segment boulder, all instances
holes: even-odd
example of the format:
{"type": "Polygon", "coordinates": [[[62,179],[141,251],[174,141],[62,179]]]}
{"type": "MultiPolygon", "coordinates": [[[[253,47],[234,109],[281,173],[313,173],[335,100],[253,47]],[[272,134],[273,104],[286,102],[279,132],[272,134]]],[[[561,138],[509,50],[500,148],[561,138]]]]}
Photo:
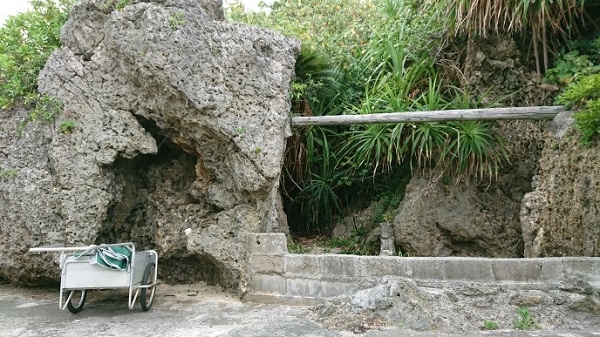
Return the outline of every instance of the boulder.
{"type": "Polygon", "coordinates": [[[222,22],[221,1],[175,0],[135,1],[120,10],[102,0],[82,0],[75,5],[61,35],[63,47],[52,54],[39,78],[39,90],[62,101],[64,108],[51,125],[29,123],[18,138],[16,126],[24,111],[3,117],[2,125],[9,125],[0,138],[1,170],[17,170],[15,177],[0,180],[0,277],[16,282],[37,282],[41,279],[57,280],[58,267],[51,257],[26,254],[27,248],[49,244],[66,246],[133,241],[138,249],[156,249],[159,254],[159,273],[163,280],[175,282],[205,281],[243,292],[245,288],[243,264],[245,260],[244,237],[247,232],[288,232],[278,190],[285,140],[289,133],[289,90],[299,43],[274,32],[258,28],[222,22]],[[75,125],[70,131],[60,132],[63,123],[75,125]]]}
{"type": "Polygon", "coordinates": [[[433,179],[429,176],[413,177],[407,188],[405,197],[399,208],[393,223],[395,240],[401,251],[411,256],[471,256],[494,257],[517,257],[522,256],[521,226],[518,218],[520,203],[512,200],[500,189],[497,183],[445,183],[433,179]]]}

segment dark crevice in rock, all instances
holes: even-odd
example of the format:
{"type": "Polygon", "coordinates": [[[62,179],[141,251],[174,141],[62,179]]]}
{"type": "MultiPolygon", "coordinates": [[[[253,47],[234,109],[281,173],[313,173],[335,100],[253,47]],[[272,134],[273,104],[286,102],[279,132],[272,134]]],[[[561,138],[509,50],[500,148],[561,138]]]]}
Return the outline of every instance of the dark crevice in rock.
{"type": "Polygon", "coordinates": [[[131,113],[145,130],[145,131],[149,132],[156,141],[158,149],[158,154],[159,156],[169,152],[174,151],[181,150],[181,148],[171,142],[169,138],[172,132],[172,130],[165,131],[158,127],[155,121],[146,118],[140,115],[131,113]]]}
{"type": "Polygon", "coordinates": [[[159,277],[164,281],[171,284],[196,283],[202,281],[210,285],[220,285],[228,288],[232,288],[234,283],[235,285],[240,278],[234,279],[229,278],[227,269],[218,261],[209,255],[193,255],[183,258],[170,258],[159,260],[159,277]]]}
{"type": "MultiPolygon", "coordinates": [[[[139,155],[133,159],[118,158],[109,169],[115,177],[113,188],[117,197],[109,206],[102,228],[98,232],[96,243],[134,242],[137,250],[157,249],[157,220],[159,216],[161,204],[182,205],[194,202],[187,192],[196,177],[194,167],[196,158],[186,153],[179,147],[166,138],[154,122],[143,117],[136,116],[141,125],[159,142],[158,153],[154,155],[139,155]]],[[[183,248],[178,252],[170,252],[171,259],[175,260],[180,259],[173,254],[187,254],[183,248]]],[[[185,273],[187,267],[183,266],[179,274],[185,273]]]]}
{"type": "Polygon", "coordinates": [[[148,222],[146,210],[150,185],[146,177],[148,172],[147,171],[153,161],[158,159],[156,156],[147,155],[129,159],[118,158],[110,169],[114,172],[115,178],[115,188],[120,189],[117,195],[121,198],[116,200],[109,205],[106,218],[101,228],[98,232],[96,243],[134,242],[139,250],[143,247],[151,247],[153,243],[153,235],[154,231],[148,222]],[[144,228],[141,232],[135,230],[138,228],[144,228]]]}

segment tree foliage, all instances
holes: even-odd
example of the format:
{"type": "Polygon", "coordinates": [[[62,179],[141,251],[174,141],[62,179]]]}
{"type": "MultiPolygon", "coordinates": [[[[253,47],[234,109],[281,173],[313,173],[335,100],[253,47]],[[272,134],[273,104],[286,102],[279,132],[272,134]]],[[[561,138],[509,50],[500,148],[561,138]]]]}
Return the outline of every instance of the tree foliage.
{"type": "Polygon", "coordinates": [[[32,0],[32,10],[8,18],[4,26],[0,28],[0,110],[5,110],[19,104],[23,104],[28,108],[37,108],[32,111],[32,119],[39,117],[50,118],[55,108],[51,99],[40,95],[37,91],[37,78],[46,61],[53,50],[60,47],[60,29],[67,19],[73,0],[32,0]]]}

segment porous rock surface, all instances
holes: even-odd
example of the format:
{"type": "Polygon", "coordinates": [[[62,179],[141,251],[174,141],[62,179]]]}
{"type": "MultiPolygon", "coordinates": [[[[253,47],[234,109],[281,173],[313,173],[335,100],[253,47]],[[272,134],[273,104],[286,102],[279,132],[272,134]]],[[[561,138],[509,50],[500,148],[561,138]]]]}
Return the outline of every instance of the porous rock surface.
{"type": "Polygon", "coordinates": [[[28,123],[19,137],[17,125],[27,112],[15,111],[1,117],[3,130],[0,134],[0,170],[17,173],[0,179],[0,278],[21,283],[57,280],[59,273],[54,254],[28,254],[27,248],[50,244],[64,246],[133,241],[138,249],[156,249],[159,254],[159,272],[162,279],[175,282],[202,280],[244,292],[244,239],[246,232],[284,232],[288,230],[278,190],[285,138],[289,133],[289,89],[299,44],[276,33],[253,27],[224,23],[221,0],[176,0],[132,1],[125,8],[116,9],[112,1],[84,0],[76,4],[62,32],[63,48],[52,54],[39,78],[39,89],[64,103],[63,110],[52,124],[28,123]],[[75,126],[69,133],[58,130],[63,122],[73,122],[75,126]]]}
{"type": "MultiPolygon", "coordinates": [[[[574,276],[555,289],[543,289],[548,286],[541,284],[534,285],[529,289],[514,287],[509,284],[501,285],[489,285],[478,283],[471,284],[446,282],[442,284],[420,285],[413,280],[395,276],[385,276],[372,287],[358,291],[348,299],[328,301],[315,307],[314,317],[324,325],[361,332],[367,329],[388,325],[415,331],[431,331],[433,335],[447,333],[471,335],[484,328],[484,322],[488,321],[496,323],[505,336],[520,336],[516,330],[518,325],[526,329],[535,329],[535,335],[561,330],[583,335],[588,331],[597,331],[600,327],[599,311],[600,307],[598,285],[588,282],[579,276],[574,276]],[[525,307],[530,315],[528,321],[516,311],[519,307],[525,307]]],[[[559,333],[552,336],[563,336],[559,333]]]]}
{"type": "Polygon", "coordinates": [[[405,198],[398,209],[398,213],[394,219],[394,234],[396,243],[402,252],[412,256],[474,256],[497,257],[522,257],[522,243],[519,218],[520,201],[511,199],[498,183],[444,183],[430,176],[414,177],[407,187],[405,198]]]}
{"type": "Polygon", "coordinates": [[[539,174],[535,178],[533,191],[526,194],[523,200],[520,219],[523,227],[524,247],[524,256],[529,257],[572,256],[600,256],[600,168],[598,164],[600,157],[600,149],[598,145],[585,147],[578,141],[579,135],[573,125],[573,119],[570,113],[562,113],[555,118],[546,135],[547,143],[540,160],[539,174]]]}

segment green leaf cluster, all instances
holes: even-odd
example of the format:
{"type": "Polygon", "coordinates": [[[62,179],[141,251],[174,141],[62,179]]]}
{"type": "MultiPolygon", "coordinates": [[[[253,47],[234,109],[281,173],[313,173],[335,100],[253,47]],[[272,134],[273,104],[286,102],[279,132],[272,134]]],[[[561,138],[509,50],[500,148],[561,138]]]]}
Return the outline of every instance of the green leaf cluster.
{"type": "Polygon", "coordinates": [[[575,114],[576,123],[580,133],[580,142],[586,146],[592,145],[596,141],[600,135],[600,39],[594,40],[580,40],[571,42],[567,45],[569,49],[563,52],[558,58],[556,62],[556,66],[548,71],[546,80],[552,80],[556,74],[561,74],[565,80],[558,81],[559,84],[566,85],[565,90],[556,98],[556,103],[565,105],[566,107],[578,110],[575,114]]]}
{"type": "Polygon", "coordinates": [[[485,320],[483,325],[483,329],[486,330],[496,330],[498,329],[498,325],[495,321],[491,320],[485,320]]]}
{"type": "Polygon", "coordinates": [[[40,72],[52,51],[60,47],[60,29],[67,19],[73,0],[32,0],[32,10],[8,18],[4,26],[0,28],[0,110],[6,110],[22,103],[27,108],[35,108],[30,119],[34,119],[41,115],[46,116],[54,110],[45,110],[49,104],[49,98],[39,94],[37,90],[37,78],[40,72]]]}
{"type": "Polygon", "coordinates": [[[14,169],[10,169],[4,170],[0,169],[0,180],[7,179],[12,179],[16,177],[18,173],[18,170],[14,169]]]}
{"type": "Polygon", "coordinates": [[[557,102],[571,108],[580,109],[575,115],[577,125],[580,132],[580,141],[585,145],[589,145],[600,136],[600,73],[596,73],[585,77],[569,86],[558,98],[557,102]]]}

